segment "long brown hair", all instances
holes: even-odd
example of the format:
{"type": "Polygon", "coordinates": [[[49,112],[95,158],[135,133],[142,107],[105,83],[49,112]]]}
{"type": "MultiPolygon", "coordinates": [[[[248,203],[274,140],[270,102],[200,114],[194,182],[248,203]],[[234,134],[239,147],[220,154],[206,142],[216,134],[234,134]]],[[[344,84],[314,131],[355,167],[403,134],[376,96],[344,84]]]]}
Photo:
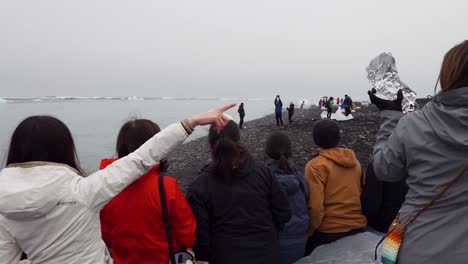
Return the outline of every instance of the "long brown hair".
{"type": "Polygon", "coordinates": [[[229,181],[233,174],[233,170],[237,168],[242,168],[250,158],[246,146],[240,143],[240,131],[238,125],[231,119],[221,131],[220,133],[217,132],[215,126],[211,125],[208,136],[209,145],[211,146],[212,152],[213,160],[210,166],[210,171],[212,175],[229,181]],[[241,153],[246,153],[247,160],[241,160],[241,153]]]}
{"type": "Polygon", "coordinates": [[[31,116],[23,120],[17,127],[13,133],[10,143],[6,165],[9,165],[14,163],[18,163],[36,161],[42,161],[66,164],[75,169],[82,174],[76,152],[73,138],[68,128],[63,122],[56,118],[49,116],[44,116],[39,115],[35,116],[31,116]]]}
{"type": "Polygon", "coordinates": [[[442,92],[450,90],[468,86],[468,40],[466,40],[461,43],[455,46],[447,52],[444,58],[440,72],[440,81],[442,92]]]}

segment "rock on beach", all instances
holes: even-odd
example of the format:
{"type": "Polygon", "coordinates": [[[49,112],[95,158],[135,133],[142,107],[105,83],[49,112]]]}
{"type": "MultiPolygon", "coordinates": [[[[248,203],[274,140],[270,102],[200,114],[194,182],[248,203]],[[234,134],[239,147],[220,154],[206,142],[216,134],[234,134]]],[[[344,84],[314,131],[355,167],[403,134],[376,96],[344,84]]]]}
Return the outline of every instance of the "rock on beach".
{"type": "MultiPolygon", "coordinates": [[[[304,168],[306,164],[318,150],[312,139],[312,131],[315,124],[320,118],[322,110],[315,108],[310,109],[296,109],[295,113],[293,117],[294,122],[288,126],[287,112],[283,112],[283,120],[285,124],[285,128],[281,129],[277,129],[274,114],[244,123],[246,128],[241,130],[241,141],[248,146],[249,151],[256,159],[261,161],[265,160],[264,147],[267,138],[270,133],[279,130],[287,134],[292,142],[293,160],[299,168],[304,168]]],[[[380,118],[379,111],[372,105],[360,109],[353,113],[354,119],[346,121],[338,122],[341,132],[341,138],[340,145],[353,149],[365,172],[365,170],[370,159],[378,130],[380,118]]],[[[170,164],[169,170],[167,174],[174,177],[178,180],[181,189],[185,192],[188,185],[197,175],[200,169],[210,161],[210,154],[208,150],[207,136],[193,140],[180,146],[168,157],[170,164]]]]}

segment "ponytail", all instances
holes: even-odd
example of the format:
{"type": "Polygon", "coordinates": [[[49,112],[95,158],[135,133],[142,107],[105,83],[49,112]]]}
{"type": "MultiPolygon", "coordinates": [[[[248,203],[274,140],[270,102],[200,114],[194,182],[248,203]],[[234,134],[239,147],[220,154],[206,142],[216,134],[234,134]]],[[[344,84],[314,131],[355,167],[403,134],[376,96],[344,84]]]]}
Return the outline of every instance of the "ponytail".
{"type": "Polygon", "coordinates": [[[236,168],[241,168],[244,166],[245,160],[241,160],[241,154],[247,152],[246,148],[240,142],[240,133],[238,125],[232,120],[221,130],[218,134],[213,124],[210,128],[208,138],[212,151],[213,160],[210,166],[210,173],[214,176],[223,178],[227,180],[231,179],[233,172],[236,168]]]}
{"type": "Polygon", "coordinates": [[[213,153],[212,174],[221,177],[221,176],[225,178],[230,179],[232,176],[233,169],[239,167],[239,161],[240,151],[236,143],[230,139],[222,137],[217,143],[214,148],[213,153]]]}

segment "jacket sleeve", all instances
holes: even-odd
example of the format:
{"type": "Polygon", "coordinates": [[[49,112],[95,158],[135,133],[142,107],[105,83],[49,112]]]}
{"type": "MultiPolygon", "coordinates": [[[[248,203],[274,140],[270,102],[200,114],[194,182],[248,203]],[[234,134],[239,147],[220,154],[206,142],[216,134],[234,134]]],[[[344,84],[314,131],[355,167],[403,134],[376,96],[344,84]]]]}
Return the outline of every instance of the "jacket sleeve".
{"type": "Polygon", "coordinates": [[[204,198],[205,192],[199,188],[202,186],[197,186],[201,181],[194,181],[190,186],[188,191],[187,198],[188,202],[192,209],[196,220],[197,225],[196,234],[196,240],[193,249],[197,260],[202,261],[210,261],[211,256],[210,253],[211,238],[210,236],[211,232],[210,227],[210,210],[208,202],[206,196],[204,198]]]}
{"type": "Polygon", "coordinates": [[[14,263],[18,263],[20,260],[22,253],[22,251],[15,239],[10,233],[5,225],[1,223],[1,217],[0,219],[0,263],[6,263],[4,264],[14,263]]]}
{"type": "Polygon", "coordinates": [[[364,189],[361,198],[362,210],[364,214],[368,219],[377,217],[382,202],[383,190],[382,182],[378,181],[372,167],[372,164],[370,164],[367,169],[364,189]]]}
{"type": "Polygon", "coordinates": [[[76,177],[75,190],[81,198],[83,203],[93,210],[98,211],[111,199],[120,192],[127,186],[139,177],[143,175],[177,146],[183,142],[188,136],[182,125],[178,123],[169,126],[154,136],[134,152],[116,161],[102,170],[96,172],[85,178],[80,177],[76,177]]]}
{"type": "Polygon", "coordinates": [[[315,231],[321,224],[324,216],[324,205],[323,207],[324,199],[324,183],[325,181],[322,177],[324,176],[319,174],[318,170],[309,164],[305,168],[305,176],[308,183],[309,189],[309,198],[308,205],[310,221],[308,234],[312,235],[315,231]]]}
{"type": "MultiPolygon", "coordinates": [[[[184,248],[188,248],[192,247],[195,241],[196,222],[192,210],[183,194],[178,185],[175,179],[173,185],[175,195],[169,210],[169,216],[171,220],[171,227],[173,230],[175,240],[176,243],[184,248]]],[[[158,196],[157,199],[161,199],[158,196]]]]}
{"type": "Polygon", "coordinates": [[[269,169],[266,169],[267,173],[268,173],[271,180],[271,188],[270,205],[274,222],[278,230],[282,230],[285,224],[290,220],[291,216],[291,211],[289,206],[289,202],[286,194],[285,194],[275,176],[274,177],[269,169]]]}
{"type": "Polygon", "coordinates": [[[396,182],[402,179],[406,173],[406,159],[404,149],[404,144],[403,140],[405,136],[404,131],[405,124],[407,120],[408,115],[403,118],[403,113],[398,111],[386,110],[381,111],[381,125],[378,133],[373,155],[373,168],[376,175],[381,181],[396,182]]]}

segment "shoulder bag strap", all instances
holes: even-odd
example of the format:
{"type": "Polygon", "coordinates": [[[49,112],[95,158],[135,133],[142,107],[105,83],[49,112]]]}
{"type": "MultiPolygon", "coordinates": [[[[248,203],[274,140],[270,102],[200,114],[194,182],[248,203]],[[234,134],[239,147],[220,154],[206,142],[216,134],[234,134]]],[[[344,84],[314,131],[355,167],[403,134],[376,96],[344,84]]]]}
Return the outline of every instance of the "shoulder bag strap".
{"type": "Polygon", "coordinates": [[[170,257],[170,263],[173,264],[177,264],[175,257],[173,245],[172,241],[170,224],[169,219],[168,211],[167,207],[166,198],[164,187],[164,181],[163,183],[164,176],[160,175],[158,179],[159,183],[159,188],[160,198],[162,210],[163,219],[165,227],[168,244],[168,246],[170,257]]]}
{"type": "Polygon", "coordinates": [[[412,217],[411,217],[407,223],[408,224],[410,224],[425,211],[431,206],[444,194],[452,187],[455,182],[465,174],[468,170],[468,166],[465,166],[460,173],[447,184],[441,192],[440,192],[427,204],[412,217]]]}

